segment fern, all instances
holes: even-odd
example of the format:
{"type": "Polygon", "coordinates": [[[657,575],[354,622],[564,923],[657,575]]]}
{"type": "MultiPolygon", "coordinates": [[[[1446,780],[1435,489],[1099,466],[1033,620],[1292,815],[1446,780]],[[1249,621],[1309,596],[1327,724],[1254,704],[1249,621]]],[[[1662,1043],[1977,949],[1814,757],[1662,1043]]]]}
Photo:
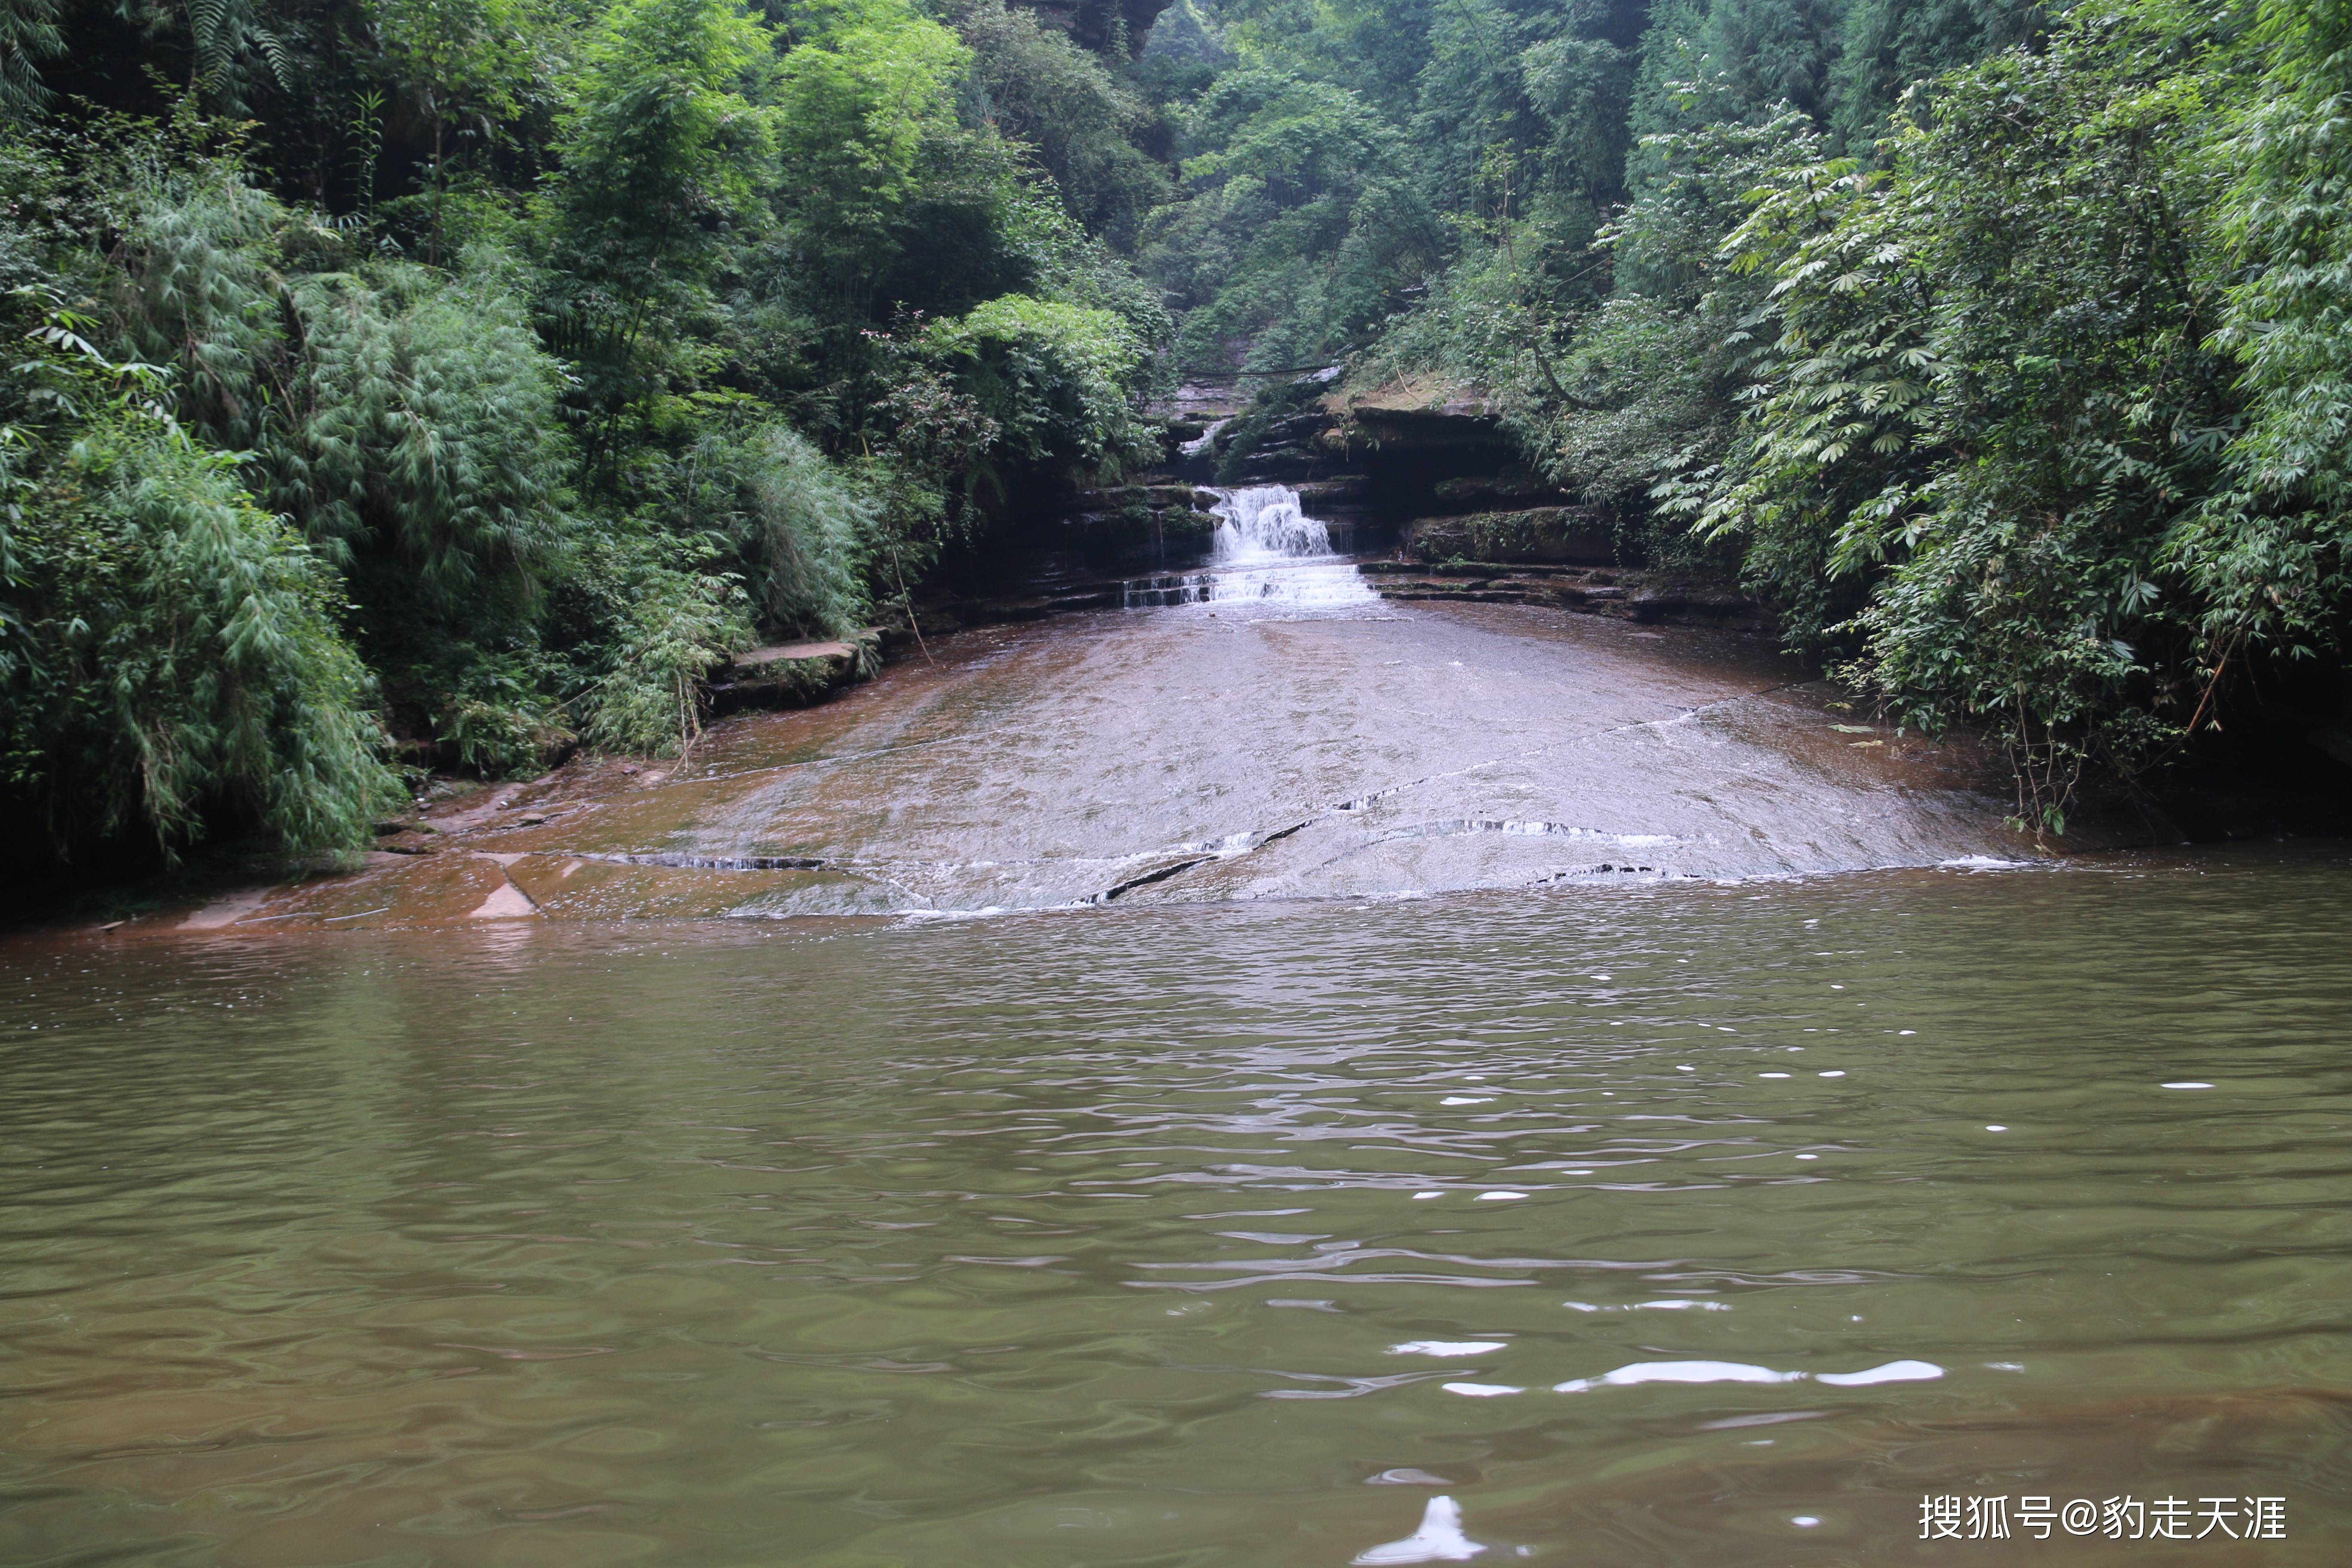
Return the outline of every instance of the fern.
{"type": "Polygon", "coordinates": [[[59,0],[0,0],[0,117],[26,116],[45,107],[51,95],[40,77],[37,61],[61,53],[65,43],[58,24],[59,0]]]}
{"type": "Polygon", "coordinates": [[[281,91],[292,92],[295,76],[293,58],[278,34],[257,20],[251,8],[256,0],[188,0],[188,21],[192,48],[191,87],[205,95],[223,99],[233,106],[242,103],[241,63],[247,55],[258,57],[281,91]]]}

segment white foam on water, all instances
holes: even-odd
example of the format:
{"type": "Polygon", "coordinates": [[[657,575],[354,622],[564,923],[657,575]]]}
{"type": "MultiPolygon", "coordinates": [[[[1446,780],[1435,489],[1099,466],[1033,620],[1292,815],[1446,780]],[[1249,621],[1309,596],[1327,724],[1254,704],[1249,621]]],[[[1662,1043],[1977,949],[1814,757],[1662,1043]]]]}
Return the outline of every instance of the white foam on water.
{"type": "Polygon", "coordinates": [[[1180,452],[1186,457],[1197,456],[1207,451],[1214,438],[1224,427],[1232,423],[1231,416],[1216,419],[1209,424],[1202,436],[1180,445],[1180,452]]]}
{"type": "Polygon", "coordinates": [[[1811,1380],[1836,1386],[1869,1386],[1882,1384],[1936,1380],[1944,1376],[1944,1370],[1937,1364],[1915,1360],[1901,1360],[1852,1373],[1810,1373],[1801,1371],[1783,1372],[1746,1363],[1706,1361],[1682,1361],[1634,1363],[1591,1379],[1574,1379],[1555,1385],[1555,1393],[1580,1393],[1605,1386],[1625,1386],[1656,1383],[1686,1384],[1739,1383],[1748,1384],[1786,1384],[1811,1380]]]}
{"type": "Polygon", "coordinates": [[[1492,1397],[1516,1394],[1525,1392],[1521,1387],[1464,1382],[1450,1382],[1440,1385],[1445,1391],[1470,1397],[1492,1397]]]}
{"type": "Polygon", "coordinates": [[[1555,1385],[1555,1392],[1578,1393],[1603,1386],[1626,1386],[1655,1383],[1693,1384],[1728,1383],[1773,1384],[1801,1381],[1807,1375],[1801,1372],[1785,1373],[1745,1363],[1696,1360],[1633,1363],[1612,1371],[1594,1379],[1573,1379],[1555,1385]]]}
{"type": "Polygon", "coordinates": [[[1675,1298],[1607,1306],[1577,1301],[1563,1301],[1563,1307],[1587,1312],[1655,1310],[1689,1310],[1721,1311],[1733,1310],[1727,1303],[1683,1298],[1675,1298]]]}
{"type": "Polygon", "coordinates": [[[1944,1369],[1936,1364],[1916,1360],[1901,1360],[1852,1373],[1818,1373],[1815,1380],[1821,1383],[1839,1386],[1866,1386],[1889,1383],[1937,1380],[1944,1376],[1944,1369]]]}
{"type": "Polygon", "coordinates": [[[1420,1525],[1411,1536],[1368,1549],[1351,1560],[1356,1568],[1381,1568],[1384,1565],[1468,1561],[1488,1549],[1467,1539],[1461,1528],[1461,1511],[1458,1504],[1447,1495],[1430,1500],[1420,1525]]]}
{"type": "Polygon", "coordinates": [[[1403,1342],[1391,1347],[1388,1354],[1415,1354],[1445,1357],[1471,1356],[1503,1351],[1508,1346],[1503,1342],[1448,1342],[1425,1340],[1403,1342]]]}

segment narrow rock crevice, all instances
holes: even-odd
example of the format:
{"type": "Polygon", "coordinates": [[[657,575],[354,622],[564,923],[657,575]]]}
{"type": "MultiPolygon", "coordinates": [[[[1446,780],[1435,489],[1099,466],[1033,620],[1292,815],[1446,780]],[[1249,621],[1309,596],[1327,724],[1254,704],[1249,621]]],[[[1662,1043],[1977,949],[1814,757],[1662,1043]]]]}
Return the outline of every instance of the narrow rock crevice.
{"type": "Polygon", "coordinates": [[[782,856],[751,856],[735,857],[663,852],[630,853],[604,853],[581,852],[577,858],[608,862],[667,868],[740,871],[790,870],[814,870],[826,868],[830,862],[821,858],[782,856]]]}
{"type": "Polygon", "coordinates": [[[1122,882],[1086,901],[1096,903],[1108,903],[1135,889],[1168,880],[1200,865],[1221,858],[1213,855],[1205,855],[1169,865],[1122,882]]]}

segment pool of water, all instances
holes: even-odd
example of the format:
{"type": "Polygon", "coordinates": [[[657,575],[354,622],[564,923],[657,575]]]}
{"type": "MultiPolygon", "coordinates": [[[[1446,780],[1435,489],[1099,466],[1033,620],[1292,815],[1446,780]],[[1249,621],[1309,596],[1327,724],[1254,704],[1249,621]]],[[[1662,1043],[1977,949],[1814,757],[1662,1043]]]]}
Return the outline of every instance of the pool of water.
{"type": "Polygon", "coordinates": [[[2352,853],[2295,846],[2036,866],[1397,899],[1095,908],[968,920],[546,922],[138,941],[55,935],[0,946],[0,1559],[28,1564],[1299,1564],[1541,1561],[1565,1564],[2340,1563],[2352,1512],[2352,977],[2345,943],[2352,853]]]}

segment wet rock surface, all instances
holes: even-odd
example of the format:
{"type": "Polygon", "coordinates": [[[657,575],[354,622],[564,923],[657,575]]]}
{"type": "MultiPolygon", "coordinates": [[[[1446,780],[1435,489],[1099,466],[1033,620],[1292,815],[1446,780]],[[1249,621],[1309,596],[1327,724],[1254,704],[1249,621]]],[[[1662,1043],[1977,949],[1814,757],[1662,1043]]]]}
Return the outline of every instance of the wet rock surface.
{"type": "Polygon", "coordinates": [[[1416,896],[1446,890],[1776,876],[2030,854],[2003,825],[1998,759],[1853,721],[1833,691],[1752,637],[1679,628],[1660,632],[1551,604],[1385,600],[1344,567],[1306,563],[1289,597],[1279,568],[1257,570],[1255,596],[977,629],[947,637],[819,708],[744,714],[717,725],[688,763],[646,765],[583,756],[542,780],[438,802],[358,871],[150,920],[222,931],[481,920],[940,913],[1095,904],[1416,896]],[[1318,601],[1337,572],[1354,596],[1318,601]]]}
{"type": "Polygon", "coordinates": [[[1374,581],[1382,598],[1402,602],[1456,602],[1543,605],[1639,622],[1730,627],[1755,633],[1769,632],[1771,619],[1758,603],[1717,582],[1664,573],[1497,562],[1450,560],[1433,564],[1405,561],[1367,562],[1359,568],[1374,581]]]}
{"type": "Polygon", "coordinates": [[[1062,517],[1058,539],[1048,538],[1048,546],[1074,552],[1094,565],[1197,560],[1207,553],[1216,527],[1213,492],[1185,483],[1156,483],[1081,492],[1062,517]]]}

